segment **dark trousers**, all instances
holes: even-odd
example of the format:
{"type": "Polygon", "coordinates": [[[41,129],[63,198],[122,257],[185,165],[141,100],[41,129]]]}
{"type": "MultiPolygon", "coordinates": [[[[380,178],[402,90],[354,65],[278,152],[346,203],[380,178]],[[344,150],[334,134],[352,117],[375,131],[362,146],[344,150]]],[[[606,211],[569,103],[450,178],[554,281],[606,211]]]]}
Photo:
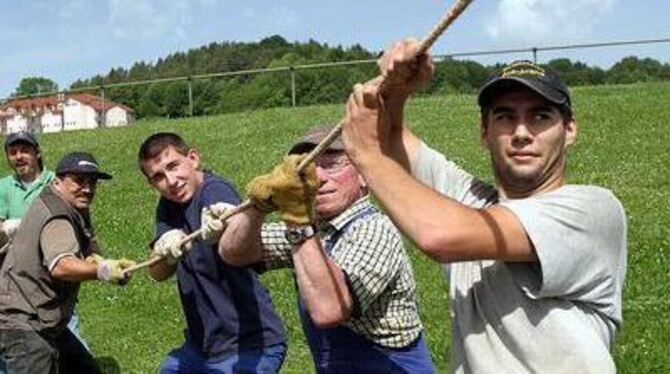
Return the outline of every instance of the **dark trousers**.
{"type": "Polygon", "coordinates": [[[66,328],[64,331],[54,336],[45,337],[32,330],[27,331],[19,330],[0,330],[0,359],[4,361],[7,372],[13,374],[56,373],[99,373],[100,371],[93,357],[75,336],[66,328]]]}

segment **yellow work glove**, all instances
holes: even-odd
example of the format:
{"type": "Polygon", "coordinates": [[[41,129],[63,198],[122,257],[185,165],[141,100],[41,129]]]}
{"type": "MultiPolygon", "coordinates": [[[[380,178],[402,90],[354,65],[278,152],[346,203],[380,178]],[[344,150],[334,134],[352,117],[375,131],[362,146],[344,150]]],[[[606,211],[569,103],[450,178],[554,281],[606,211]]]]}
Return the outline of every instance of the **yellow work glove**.
{"type": "Polygon", "coordinates": [[[285,157],[283,162],[274,168],[272,172],[255,178],[248,186],[248,196],[255,206],[266,212],[279,209],[282,220],[289,225],[298,226],[310,224],[314,218],[313,205],[318,185],[315,163],[311,162],[300,174],[296,168],[307,155],[302,155],[289,155],[285,157]]]}
{"type": "Polygon", "coordinates": [[[137,262],[123,258],[118,260],[106,259],[102,260],[98,265],[97,272],[97,277],[99,280],[116,284],[123,285],[127,283],[130,277],[130,273],[124,273],[123,270],[136,265],[137,262]]]}
{"type": "Polygon", "coordinates": [[[101,263],[101,262],[105,260],[103,257],[96,253],[93,253],[85,258],[84,261],[88,263],[97,265],[101,263]]]}

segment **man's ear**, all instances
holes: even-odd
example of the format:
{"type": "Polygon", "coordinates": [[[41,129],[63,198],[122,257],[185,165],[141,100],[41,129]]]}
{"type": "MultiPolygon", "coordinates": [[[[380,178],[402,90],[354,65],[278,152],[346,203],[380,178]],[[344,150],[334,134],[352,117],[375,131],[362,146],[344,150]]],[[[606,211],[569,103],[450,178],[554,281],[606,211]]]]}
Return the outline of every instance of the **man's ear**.
{"type": "Polygon", "coordinates": [[[567,148],[573,144],[576,140],[577,135],[578,131],[578,126],[576,121],[573,117],[572,119],[568,121],[565,125],[566,139],[565,144],[565,148],[567,148]]]}
{"type": "Polygon", "coordinates": [[[361,188],[367,189],[368,187],[366,182],[362,175],[359,172],[358,176],[359,186],[360,184],[361,188]]]}
{"type": "Polygon", "coordinates": [[[199,167],[200,163],[200,157],[198,151],[195,149],[193,148],[188,150],[187,156],[194,164],[194,168],[196,169],[199,167]]]}

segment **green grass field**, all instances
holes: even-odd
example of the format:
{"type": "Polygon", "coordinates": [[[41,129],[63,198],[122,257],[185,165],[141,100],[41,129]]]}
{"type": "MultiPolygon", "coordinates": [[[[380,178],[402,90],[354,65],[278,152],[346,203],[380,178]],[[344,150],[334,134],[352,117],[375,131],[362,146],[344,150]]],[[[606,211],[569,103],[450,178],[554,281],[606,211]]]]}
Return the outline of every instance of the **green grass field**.
{"type": "MultiPolygon", "coordinates": [[[[580,128],[578,140],[569,157],[569,179],[571,183],[596,184],[612,189],[624,204],[629,218],[628,270],[624,306],[624,327],[617,340],[614,354],[620,373],[651,373],[670,372],[670,304],[666,298],[670,292],[669,261],[670,235],[670,174],[668,170],[670,135],[670,82],[619,86],[586,87],[574,89],[575,110],[580,128]]],[[[299,135],[313,124],[336,121],[343,116],[343,105],[279,109],[204,118],[140,121],[133,127],[43,135],[40,139],[48,168],[53,168],[62,155],[75,149],[93,152],[103,167],[114,175],[114,180],[101,183],[93,211],[94,223],[107,256],[123,256],[139,260],[147,259],[147,244],[152,237],[154,212],[157,196],[148,186],[136,166],[136,153],[141,142],[151,133],[168,130],[179,132],[199,149],[207,167],[232,180],[243,195],[246,183],[253,177],[270,169],[299,135]]],[[[153,373],[170,350],[181,343],[184,324],[174,279],[161,283],[154,283],[145,272],[138,272],[128,286],[121,288],[90,282],[82,287],[79,306],[84,334],[101,363],[111,372],[153,373]]],[[[413,99],[407,112],[410,123],[421,137],[478,176],[490,180],[488,157],[478,141],[478,110],[473,96],[445,96],[413,99]]],[[[433,357],[441,372],[446,371],[450,337],[447,289],[438,266],[411,247],[410,252],[418,285],[422,316],[433,357]]],[[[290,272],[280,271],[263,276],[289,333],[289,352],[284,367],[286,373],[312,372],[310,358],[295,311],[295,294],[290,272]]]]}

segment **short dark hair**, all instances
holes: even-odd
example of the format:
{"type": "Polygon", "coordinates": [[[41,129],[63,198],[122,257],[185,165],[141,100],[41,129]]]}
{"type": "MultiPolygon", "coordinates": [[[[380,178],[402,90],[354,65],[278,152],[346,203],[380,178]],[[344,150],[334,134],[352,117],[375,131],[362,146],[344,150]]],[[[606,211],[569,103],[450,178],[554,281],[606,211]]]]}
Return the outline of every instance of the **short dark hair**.
{"type": "Polygon", "coordinates": [[[169,132],[159,132],[148,137],[141,145],[138,154],[138,166],[143,173],[142,163],[154,158],[158,156],[162,152],[169,147],[173,147],[179,154],[187,155],[190,149],[189,147],[182,137],[175,133],[169,132]]]}

